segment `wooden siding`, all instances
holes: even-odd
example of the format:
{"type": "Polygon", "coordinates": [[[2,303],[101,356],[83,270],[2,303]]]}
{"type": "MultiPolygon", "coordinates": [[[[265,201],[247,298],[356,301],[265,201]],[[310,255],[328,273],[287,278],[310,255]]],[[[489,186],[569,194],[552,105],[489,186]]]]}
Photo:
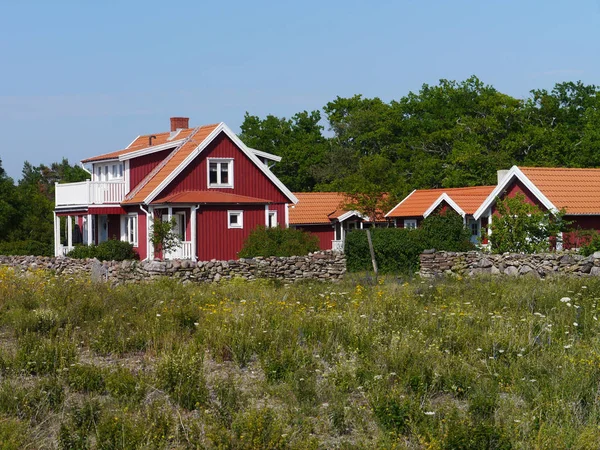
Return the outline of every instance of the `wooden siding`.
{"type": "Polygon", "coordinates": [[[129,163],[129,171],[130,185],[132,190],[136,186],[162,161],[174,150],[169,149],[131,159],[129,163]]]}
{"type": "Polygon", "coordinates": [[[332,250],[332,242],[335,236],[334,234],[335,230],[333,226],[328,224],[323,224],[321,225],[302,225],[295,228],[308,232],[317,236],[319,240],[319,245],[321,250],[332,250]]]}
{"type": "Polygon", "coordinates": [[[175,193],[188,191],[208,189],[207,174],[207,158],[233,158],[233,180],[234,188],[210,188],[213,190],[247,196],[269,200],[275,203],[289,203],[289,200],[264,174],[223,132],[202,152],[200,156],[187,167],[160,195],[164,196],[175,193]]]}
{"type": "Polygon", "coordinates": [[[593,230],[600,231],[600,216],[591,215],[587,216],[572,216],[564,215],[564,220],[571,222],[570,228],[575,231],[568,232],[563,234],[563,247],[567,249],[574,248],[578,248],[588,243],[591,237],[588,233],[582,233],[583,230],[593,230]]]}
{"type": "MultiPolygon", "coordinates": [[[[520,193],[524,195],[527,202],[534,205],[538,206],[542,210],[547,210],[544,206],[522,182],[516,179],[508,185],[504,191],[500,196],[501,199],[508,197],[512,198],[513,197],[520,193]]],[[[493,213],[497,215],[497,210],[495,202],[492,209],[493,213]]]]}
{"type": "Polygon", "coordinates": [[[201,207],[197,213],[197,253],[199,261],[207,261],[212,259],[223,260],[238,259],[238,253],[241,249],[244,241],[251,231],[259,225],[265,225],[265,212],[264,205],[235,205],[231,206],[211,206],[201,207]],[[228,210],[243,210],[243,229],[228,229],[228,210]]]}

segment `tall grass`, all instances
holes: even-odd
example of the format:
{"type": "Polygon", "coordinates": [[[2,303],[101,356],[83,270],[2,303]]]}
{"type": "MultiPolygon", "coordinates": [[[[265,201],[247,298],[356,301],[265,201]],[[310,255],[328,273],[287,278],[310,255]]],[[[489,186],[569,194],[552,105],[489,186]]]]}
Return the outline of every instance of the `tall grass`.
{"type": "Polygon", "coordinates": [[[45,271],[16,276],[10,269],[0,268],[0,435],[4,448],[212,448],[429,448],[434,449],[599,448],[600,381],[600,279],[473,279],[434,281],[383,279],[377,285],[356,280],[338,284],[303,283],[291,285],[235,280],[225,284],[181,285],[171,280],[116,288],[82,279],[56,277],[45,271]]]}

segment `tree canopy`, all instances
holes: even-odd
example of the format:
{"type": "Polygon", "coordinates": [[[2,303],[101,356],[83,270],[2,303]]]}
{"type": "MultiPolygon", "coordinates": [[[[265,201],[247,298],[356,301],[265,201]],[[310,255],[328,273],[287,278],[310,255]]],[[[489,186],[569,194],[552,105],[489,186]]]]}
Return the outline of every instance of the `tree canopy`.
{"type": "Polygon", "coordinates": [[[325,190],[352,193],[370,193],[370,199],[377,193],[389,193],[391,198],[398,200],[414,189],[482,185],[496,183],[496,170],[509,168],[513,165],[579,167],[600,167],[600,91],[597,86],[574,82],[559,83],[550,91],[534,89],[528,99],[517,99],[501,92],[473,76],[463,81],[440,80],[439,85],[424,84],[418,92],[411,92],[397,100],[386,102],[378,98],[368,98],[358,95],[347,98],[338,97],[323,107],[324,117],[330,134],[326,135],[319,111],[299,113],[290,119],[267,116],[264,120],[246,113],[241,137],[251,146],[283,156],[284,160],[272,170],[295,191],[325,190]]]}

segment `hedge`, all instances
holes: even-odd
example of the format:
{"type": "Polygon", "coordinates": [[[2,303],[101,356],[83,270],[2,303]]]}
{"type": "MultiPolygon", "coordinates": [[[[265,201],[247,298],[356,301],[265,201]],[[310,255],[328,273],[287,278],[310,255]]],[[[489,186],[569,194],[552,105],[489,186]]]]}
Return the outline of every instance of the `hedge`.
{"type": "Polygon", "coordinates": [[[309,233],[291,228],[273,227],[275,228],[267,228],[263,226],[259,226],[251,232],[245,241],[242,249],[237,255],[241,258],[250,258],[258,256],[268,257],[269,256],[278,256],[282,257],[295,256],[301,256],[319,250],[319,244],[318,237],[309,233]]]}
{"type": "Polygon", "coordinates": [[[132,244],[123,241],[115,240],[109,240],[96,245],[89,246],[85,245],[79,245],[67,254],[68,257],[81,259],[90,258],[96,258],[102,261],[119,261],[137,259],[140,257],[134,252],[132,244]]]}
{"type": "MultiPolygon", "coordinates": [[[[470,231],[463,226],[462,216],[452,213],[431,216],[424,220],[420,228],[416,229],[392,228],[374,228],[370,229],[378,269],[380,273],[407,273],[417,271],[419,263],[419,256],[424,250],[433,248],[437,250],[456,251],[467,251],[475,248],[470,241],[470,231]]],[[[372,270],[372,266],[366,230],[355,230],[348,234],[345,241],[345,251],[347,262],[347,271],[354,272],[372,270]]]]}

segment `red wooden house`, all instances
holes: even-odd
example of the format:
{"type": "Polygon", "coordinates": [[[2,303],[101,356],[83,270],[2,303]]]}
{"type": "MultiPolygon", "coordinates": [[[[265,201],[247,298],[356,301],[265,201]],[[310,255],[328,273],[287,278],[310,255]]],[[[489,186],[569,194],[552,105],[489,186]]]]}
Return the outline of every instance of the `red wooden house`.
{"type": "Polygon", "coordinates": [[[474,214],[477,209],[493,190],[496,186],[478,186],[474,187],[430,189],[415,190],[384,216],[395,221],[396,227],[403,228],[417,228],[425,218],[434,213],[450,209],[462,216],[465,224],[471,231],[471,239],[473,243],[479,243],[481,236],[481,228],[487,226],[486,218],[474,218],[474,214]]]}
{"type": "Polygon", "coordinates": [[[111,239],[118,239],[132,243],[141,259],[151,259],[156,255],[149,238],[153,222],[157,218],[170,220],[174,217],[181,242],[180,248],[163,257],[204,260],[217,259],[222,260],[235,259],[246,237],[257,225],[274,226],[288,226],[288,204],[298,202],[296,198],[270,170],[269,165],[280,161],[280,157],[249,148],[223,123],[189,128],[187,118],[171,118],[171,131],[136,137],[125,149],[85,159],[81,162],[90,171],[91,179],[83,183],[56,184],[55,231],[55,255],[65,255],[76,243],[95,244],[111,239]]]}
{"type": "MultiPolygon", "coordinates": [[[[527,201],[538,206],[544,211],[565,211],[564,219],[571,222],[570,227],[574,229],[595,230],[600,231],[600,169],[525,167],[513,166],[510,170],[498,171],[498,184],[482,203],[474,214],[475,219],[487,220],[490,225],[497,213],[496,206],[497,199],[514,196],[518,193],[522,193],[527,201]]],[[[576,233],[561,237],[565,248],[575,247],[579,246],[576,233]]],[[[492,234],[489,239],[494,239],[492,234]]]]}
{"type": "Polygon", "coordinates": [[[350,201],[343,192],[304,192],[293,194],[298,198],[298,203],[290,206],[289,217],[289,226],[309,232],[319,237],[320,250],[330,250],[343,251],[345,238],[348,232],[370,226],[369,218],[357,211],[350,209],[346,206],[350,201]]]}

